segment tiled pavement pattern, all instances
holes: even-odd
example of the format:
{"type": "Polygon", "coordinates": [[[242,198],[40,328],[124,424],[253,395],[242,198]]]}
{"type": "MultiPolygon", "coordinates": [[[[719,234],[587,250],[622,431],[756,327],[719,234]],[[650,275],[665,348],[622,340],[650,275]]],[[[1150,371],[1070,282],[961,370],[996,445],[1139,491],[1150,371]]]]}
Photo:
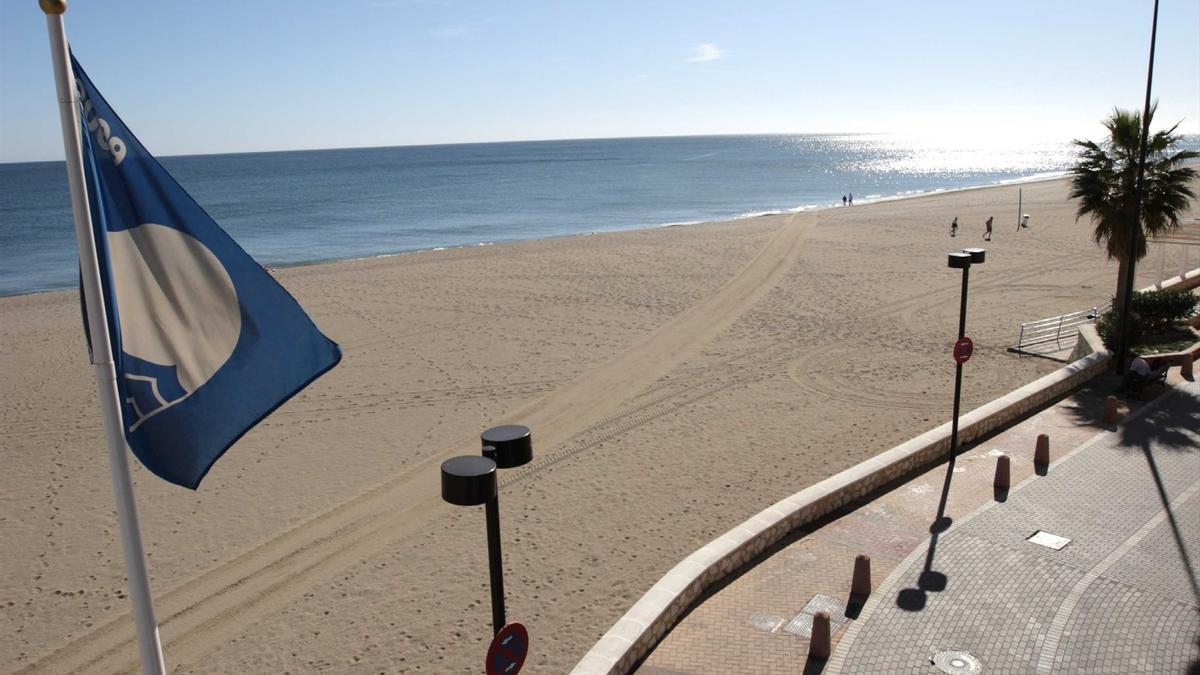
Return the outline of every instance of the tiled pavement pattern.
{"type": "Polygon", "coordinates": [[[1185,673],[1200,658],[1200,597],[1191,582],[1183,556],[1200,553],[1200,517],[1196,517],[1200,485],[1200,386],[1192,383],[1052,468],[1048,475],[1019,487],[1005,503],[988,506],[944,533],[936,545],[932,568],[948,577],[944,592],[922,592],[918,580],[926,559],[920,548],[881,588],[860,617],[856,635],[847,635],[828,672],[929,673],[932,653],[948,649],[965,650],[981,660],[985,672],[1185,673]],[[1072,539],[1060,552],[1024,540],[1039,529],[1072,539]],[[1181,553],[1174,527],[1186,547],[1181,553]]]}
{"type": "MultiPolygon", "coordinates": [[[[1060,647],[1053,670],[1097,672],[1104,666],[1121,673],[1150,672],[1159,664],[1195,663],[1200,671],[1200,648],[1197,624],[1197,602],[1186,567],[1181,564],[1178,546],[1169,521],[1163,521],[1132,550],[1113,565],[1080,602],[1064,632],[1068,638],[1060,647]],[[1145,646],[1140,649],[1129,649],[1128,643],[1145,646]]],[[[1200,496],[1189,499],[1175,511],[1195,573],[1200,574],[1200,538],[1196,535],[1200,524],[1200,496]]]]}
{"type": "MultiPolygon", "coordinates": [[[[938,575],[925,576],[927,592],[920,589],[930,532],[947,467],[942,465],[814,531],[797,536],[702,602],[669,633],[637,671],[647,675],[688,675],[700,673],[935,672],[929,658],[937,650],[966,650],[983,661],[983,672],[1036,672],[1040,658],[1054,672],[1148,672],[1161,665],[1169,672],[1187,672],[1187,664],[1200,661],[1200,601],[1182,561],[1172,521],[1162,517],[1162,500],[1141,445],[1147,442],[1169,500],[1200,478],[1200,389],[1173,376],[1174,393],[1106,433],[1097,417],[1113,380],[1102,378],[1089,388],[987,440],[957,458],[946,513],[958,521],[936,541],[931,569],[944,575],[945,590],[935,591],[938,575]],[[876,591],[857,620],[832,624],[835,653],[829,663],[807,662],[808,640],[783,630],[818,593],[846,601],[854,555],[870,554],[876,591]],[[1032,473],[1032,445],[1038,433],[1049,433],[1054,461],[1085,445],[1042,477],[1016,485],[1032,473]],[[1006,502],[992,505],[991,478],[997,452],[1012,456],[1014,489],[1006,502]],[[1039,528],[1074,540],[1059,552],[1023,541],[1039,528]],[[1047,634],[1059,638],[1055,652],[1043,657],[1047,634]],[[895,603],[905,589],[904,603],[911,608],[925,601],[923,611],[904,611],[895,603]],[[1061,611],[1066,596],[1074,597],[1073,612],[1061,611]],[[1094,571],[1101,560],[1107,560],[1103,575],[1094,571]]],[[[1189,552],[1200,557],[1200,498],[1177,503],[1173,517],[1189,552]]]]}

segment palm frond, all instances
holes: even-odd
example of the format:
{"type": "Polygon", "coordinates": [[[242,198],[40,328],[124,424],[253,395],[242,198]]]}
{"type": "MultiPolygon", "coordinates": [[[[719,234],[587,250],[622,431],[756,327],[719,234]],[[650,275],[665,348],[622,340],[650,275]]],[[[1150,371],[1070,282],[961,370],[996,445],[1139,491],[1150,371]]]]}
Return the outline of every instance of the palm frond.
{"type": "MultiPolygon", "coordinates": [[[[1078,152],[1077,161],[1070,171],[1070,198],[1078,201],[1076,220],[1088,216],[1095,225],[1093,239],[1104,246],[1109,257],[1123,259],[1131,252],[1136,260],[1146,254],[1145,237],[1139,235],[1134,248],[1134,227],[1140,227],[1148,236],[1155,236],[1179,227],[1180,214],[1186,211],[1196,196],[1188,184],[1197,177],[1197,170],[1182,163],[1200,156],[1200,152],[1175,149],[1182,138],[1177,133],[1178,123],[1147,137],[1140,224],[1133,224],[1136,207],[1136,179],[1141,147],[1142,115],[1138,112],[1117,109],[1103,123],[1109,135],[1103,141],[1073,140],[1078,152]]],[[[1157,103],[1149,110],[1148,122],[1152,122],[1157,103]]]]}

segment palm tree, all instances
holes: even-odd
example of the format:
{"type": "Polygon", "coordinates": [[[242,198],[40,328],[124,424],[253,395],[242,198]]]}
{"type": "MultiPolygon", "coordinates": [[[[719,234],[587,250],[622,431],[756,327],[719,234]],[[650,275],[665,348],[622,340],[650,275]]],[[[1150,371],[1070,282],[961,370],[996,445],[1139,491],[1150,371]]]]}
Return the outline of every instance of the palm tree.
{"type": "MultiPolygon", "coordinates": [[[[1132,260],[1139,260],[1147,254],[1146,237],[1160,235],[1179,228],[1179,216],[1196,196],[1188,185],[1198,174],[1194,168],[1183,166],[1184,161],[1200,157],[1200,152],[1176,149],[1182,137],[1175,133],[1178,125],[1152,134],[1148,139],[1141,205],[1141,221],[1135,245],[1133,225],[1136,211],[1136,186],[1142,125],[1142,114],[1115,108],[1113,114],[1103,123],[1110,135],[1100,144],[1090,141],[1074,140],[1080,151],[1078,160],[1071,170],[1071,198],[1080,200],[1075,220],[1089,215],[1095,224],[1094,241],[1105,244],[1108,257],[1119,261],[1117,291],[1113,307],[1118,310],[1124,306],[1126,281],[1132,260]]],[[[1151,106],[1148,117],[1152,120],[1156,106],[1151,106]]]]}

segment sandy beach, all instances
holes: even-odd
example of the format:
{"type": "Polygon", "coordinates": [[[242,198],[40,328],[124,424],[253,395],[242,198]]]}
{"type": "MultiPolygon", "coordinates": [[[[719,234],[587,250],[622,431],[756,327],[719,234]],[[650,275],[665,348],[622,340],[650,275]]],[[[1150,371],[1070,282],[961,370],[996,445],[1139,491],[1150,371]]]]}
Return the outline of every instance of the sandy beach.
{"type": "MultiPolygon", "coordinates": [[[[714,223],[427,252],[277,270],[276,275],[345,353],[344,362],[249,433],[215,467],[197,493],[169,485],[135,464],[135,483],[167,664],[173,672],[480,672],[491,632],[483,510],[449,506],[440,499],[438,465],[452,455],[477,453],[483,428],[516,422],[532,428],[535,460],[500,476],[508,618],[528,626],[532,650],[524,672],[563,673],[665,572],[696,548],[777,500],[950,419],[961,274],[946,267],[946,253],[971,245],[988,248],[988,263],[972,270],[967,329],[977,348],[964,374],[963,406],[966,411],[1059,367],[1054,361],[1010,355],[1020,323],[1092,307],[1112,298],[1117,267],[1092,240],[1089,221],[1076,222],[1064,180],[1021,185],[1032,228],[1016,231],[1018,185],[976,189],[842,208],[714,223]],[[981,241],[986,217],[996,216],[994,241],[981,241]],[[958,216],[958,237],[949,238],[949,222],[958,216]]],[[[129,672],[138,668],[98,407],[74,290],[0,298],[0,459],[0,671],[129,672]]],[[[1154,247],[1137,275],[1139,287],[1159,280],[1154,247]]],[[[1166,276],[1179,273],[1177,252],[1169,250],[1166,276]]]]}

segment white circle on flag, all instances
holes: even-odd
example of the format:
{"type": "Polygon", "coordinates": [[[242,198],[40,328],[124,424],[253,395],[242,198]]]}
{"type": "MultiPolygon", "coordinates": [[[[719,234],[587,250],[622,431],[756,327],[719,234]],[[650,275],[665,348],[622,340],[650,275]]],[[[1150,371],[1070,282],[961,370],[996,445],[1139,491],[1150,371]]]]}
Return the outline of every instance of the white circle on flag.
{"type": "Polygon", "coordinates": [[[176,366],[179,383],[189,394],[208,381],[233,353],[241,332],[241,312],[233,282],[219,260],[198,240],[179,230],[162,225],[147,223],[131,229],[109,232],[107,236],[123,351],[140,359],[164,366],[176,366]]]}

